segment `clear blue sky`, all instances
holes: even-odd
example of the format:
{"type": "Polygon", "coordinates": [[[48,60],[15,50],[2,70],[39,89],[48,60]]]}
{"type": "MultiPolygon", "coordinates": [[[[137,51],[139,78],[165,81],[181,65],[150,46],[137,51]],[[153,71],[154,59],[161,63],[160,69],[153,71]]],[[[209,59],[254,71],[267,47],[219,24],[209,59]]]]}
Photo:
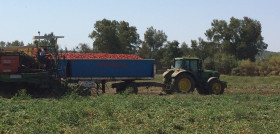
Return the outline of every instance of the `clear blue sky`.
{"type": "Polygon", "coordinates": [[[189,45],[191,40],[195,40],[199,37],[205,38],[204,32],[209,28],[213,19],[222,19],[228,21],[232,17],[241,19],[245,16],[255,19],[261,22],[262,26],[262,33],[265,42],[269,45],[267,50],[280,52],[280,45],[279,41],[280,35],[280,0],[233,0],[229,1],[225,0],[137,0],[78,0],[0,0],[0,41],[10,42],[16,40],[22,41],[26,44],[32,42],[32,36],[37,35],[37,31],[40,30],[41,34],[53,32],[56,35],[63,35],[66,37],[58,41],[59,45],[63,48],[67,46],[69,50],[80,43],[86,43],[91,46],[93,41],[88,36],[93,29],[94,22],[105,18],[110,20],[127,21],[132,26],[136,26],[138,32],[142,41],[146,29],[151,26],[158,30],[163,30],[168,36],[168,41],[178,40],[181,43],[185,41],[189,45]]]}

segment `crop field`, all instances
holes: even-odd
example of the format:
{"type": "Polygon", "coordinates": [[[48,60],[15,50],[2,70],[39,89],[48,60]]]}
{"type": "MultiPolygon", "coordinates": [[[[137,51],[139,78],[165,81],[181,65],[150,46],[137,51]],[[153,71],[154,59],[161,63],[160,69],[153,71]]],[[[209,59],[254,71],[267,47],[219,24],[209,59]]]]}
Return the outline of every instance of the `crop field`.
{"type": "MultiPolygon", "coordinates": [[[[91,96],[80,96],[74,93],[70,93],[58,98],[33,98],[21,89],[16,95],[11,98],[0,97],[0,133],[276,133],[280,133],[280,77],[249,77],[227,76],[221,76],[221,79],[228,82],[228,87],[223,95],[200,95],[196,92],[189,94],[176,94],[170,95],[160,94],[160,88],[152,87],[148,89],[144,88],[139,89],[140,94],[114,94],[114,89],[107,89],[108,93],[99,95],[94,94],[91,96]]],[[[161,82],[162,77],[158,74],[154,81],[161,82]]]]}

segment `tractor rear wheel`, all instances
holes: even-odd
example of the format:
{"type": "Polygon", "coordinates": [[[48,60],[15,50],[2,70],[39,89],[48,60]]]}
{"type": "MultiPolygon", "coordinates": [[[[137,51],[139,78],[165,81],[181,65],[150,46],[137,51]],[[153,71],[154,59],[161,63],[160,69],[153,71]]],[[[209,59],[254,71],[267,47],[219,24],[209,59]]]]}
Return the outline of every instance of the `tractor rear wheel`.
{"type": "Polygon", "coordinates": [[[188,93],[193,92],[195,87],[195,83],[193,79],[190,75],[186,74],[182,74],[172,79],[172,89],[180,93],[188,93]]]}
{"type": "Polygon", "coordinates": [[[219,94],[223,94],[224,90],[224,88],[225,88],[223,84],[220,80],[216,79],[214,79],[210,81],[208,85],[208,89],[209,93],[219,95],[219,94]]]}

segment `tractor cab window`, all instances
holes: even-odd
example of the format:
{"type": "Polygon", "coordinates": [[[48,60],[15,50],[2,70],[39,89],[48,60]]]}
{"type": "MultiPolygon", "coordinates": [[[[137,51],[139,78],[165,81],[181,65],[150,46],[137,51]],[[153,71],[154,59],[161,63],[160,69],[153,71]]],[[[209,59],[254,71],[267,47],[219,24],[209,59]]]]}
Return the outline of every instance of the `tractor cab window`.
{"type": "Polygon", "coordinates": [[[197,72],[198,70],[198,61],[196,60],[190,60],[190,70],[194,72],[197,72]]]}
{"type": "Polygon", "coordinates": [[[190,63],[189,65],[189,60],[184,60],[184,68],[182,69],[189,70],[190,66],[189,68],[190,63]]]}
{"type": "Polygon", "coordinates": [[[183,64],[182,65],[183,61],[184,60],[176,60],[175,63],[175,68],[177,69],[181,69],[183,64]]]}

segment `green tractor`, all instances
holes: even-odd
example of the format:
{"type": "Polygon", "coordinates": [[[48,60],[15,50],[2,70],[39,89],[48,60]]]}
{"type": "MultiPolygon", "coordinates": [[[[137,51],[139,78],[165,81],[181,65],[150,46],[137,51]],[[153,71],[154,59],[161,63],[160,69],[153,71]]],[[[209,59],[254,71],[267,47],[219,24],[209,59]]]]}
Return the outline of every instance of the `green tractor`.
{"type": "Polygon", "coordinates": [[[226,82],[224,82],[219,79],[220,75],[217,71],[207,70],[203,70],[202,66],[202,62],[203,61],[198,58],[175,58],[174,67],[175,68],[169,69],[163,73],[163,78],[164,76],[163,82],[164,86],[163,87],[163,91],[169,94],[176,92],[181,93],[188,93],[193,92],[195,88],[196,88],[199,94],[223,94],[224,90],[227,86],[226,82]]]}

